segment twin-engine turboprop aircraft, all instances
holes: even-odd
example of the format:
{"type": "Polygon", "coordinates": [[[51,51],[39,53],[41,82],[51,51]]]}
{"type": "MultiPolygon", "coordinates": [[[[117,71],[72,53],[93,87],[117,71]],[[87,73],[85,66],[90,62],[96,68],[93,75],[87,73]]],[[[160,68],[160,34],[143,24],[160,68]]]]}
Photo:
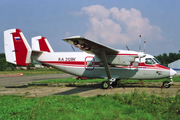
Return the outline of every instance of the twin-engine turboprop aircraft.
{"type": "Polygon", "coordinates": [[[65,72],[78,76],[86,77],[91,78],[106,78],[107,80],[102,83],[102,88],[106,89],[113,86],[117,86],[117,81],[121,79],[127,79],[148,80],[166,78],[170,78],[170,82],[166,81],[162,84],[164,88],[169,88],[173,81],[172,78],[176,73],[173,69],[163,66],[158,62],[158,60],[151,55],[140,52],[131,51],[123,50],[117,50],[106,46],[83,37],[77,36],[67,38],[63,40],[78,48],[84,52],[54,52],[46,38],[41,36],[33,37],[32,40],[32,50],[20,29],[11,29],[4,31],[4,41],[6,60],[11,63],[23,66],[27,66],[31,62],[31,58],[41,63],[52,67],[65,72]]]}

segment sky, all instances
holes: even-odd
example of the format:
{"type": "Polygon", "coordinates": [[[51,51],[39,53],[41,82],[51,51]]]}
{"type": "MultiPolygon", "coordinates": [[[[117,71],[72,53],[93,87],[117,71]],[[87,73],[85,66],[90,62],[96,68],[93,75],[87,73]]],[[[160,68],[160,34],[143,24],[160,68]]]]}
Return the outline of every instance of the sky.
{"type": "MultiPolygon", "coordinates": [[[[126,45],[130,50],[139,51],[139,35],[141,35],[141,48],[144,52],[144,41],[146,41],[145,48],[146,53],[156,56],[157,55],[165,53],[179,53],[180,47],[180,0],[0,0],[0,53],[4,53],[4,32],[5,30],[17,28],[21,30],[31,46],[31,38],[37,36],[42,36],[46,37],[55,52],[64,52],[66,51],[71,52],[73,51],[70,44],[66,43],[61,39],[73,36],[81,36],[103,44],[115,49],[119,49],[126,50],[126,45]]],[[[76,48],[75,51],[81,51],[76,48]]]]}

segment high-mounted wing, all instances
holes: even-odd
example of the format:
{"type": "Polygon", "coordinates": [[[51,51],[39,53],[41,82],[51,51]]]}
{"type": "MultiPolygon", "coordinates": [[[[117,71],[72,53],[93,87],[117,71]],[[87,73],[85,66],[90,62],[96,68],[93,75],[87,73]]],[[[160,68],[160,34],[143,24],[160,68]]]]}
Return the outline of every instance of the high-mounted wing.
{"type": "Polygon", "coordinates": [[[85,38],[80,36],[75,36],[71,37],[63,39],[64,41],[69,43],[76,47],[77,47],[82,50],[88,53],[93,54],[101,54],[102,50],[103,52],[104,50],[105,54],[118,54],[118,51],[116,50],[101,44],[91,40],[85,38]]]}
{"type": "Polygon", "coordinates": [[[135,61],[135,58],[140,57],[145,54],[132,53],[130,54],[119,54],[120,52],[116,50],[101,44],[91,40],[85,38],[80,36],[73,36],[75,37],[71,37],[64,39],[63,40],[80,49],[88,53],[97,55],[101,60],[103,63],[106,73],[106,75],[109,80],[109,81],[114,82],[118,77],[117,75],[111,75],[110,69],[109,68],[109,64],[112,65],[117,65],[128,66],[133,62],[135,61]],[[111,77],[113,76],[113,78],[111,77]],[[115,76],[117,77],[114,77],[115,76]]]}

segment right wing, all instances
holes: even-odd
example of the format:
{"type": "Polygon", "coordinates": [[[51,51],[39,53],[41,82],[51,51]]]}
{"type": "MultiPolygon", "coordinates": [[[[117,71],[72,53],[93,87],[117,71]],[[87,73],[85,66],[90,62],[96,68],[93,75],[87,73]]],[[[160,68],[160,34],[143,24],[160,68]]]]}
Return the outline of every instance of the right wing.
{"type": "Polygon", "coordinates": [[[120,52],[116,50],[101,44],[91,40],[85,38],[80,36],[74,36],[72,37],[71,37],[63,39],[64,41],[69,43],[74,46],[77,47],[82,50],[88,53],[93,54],[99,55],[103,50],[105,53],[106,54],[114,54],[112,55],[116,54],[115,55],[119,53],[120,52]]]}

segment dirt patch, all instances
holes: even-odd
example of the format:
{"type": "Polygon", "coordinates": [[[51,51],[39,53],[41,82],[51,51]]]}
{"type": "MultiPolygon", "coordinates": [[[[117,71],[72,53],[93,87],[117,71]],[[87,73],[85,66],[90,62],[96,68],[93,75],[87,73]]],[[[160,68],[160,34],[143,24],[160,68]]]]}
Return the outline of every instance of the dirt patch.
{"type": "Polygon", "coordinates": [[[157,83],[149,83],[144,86],[145,85],[137,84],[125,84],[121,85],[116,88],[110,89],[102,89],[100,88],[101,84],[92,83],[82,84],[81,85],[75,84],[56,84],[44,86],[30,86],[22,87],[19,85],[20,86],[6,88],[4,87],[0,87],[0,95],[6,94],[11,95],[24,95],[28,97],[39,97],[51,95],[78,95],[84,97],[94,96],[97,95],[102,94],[100,95],[106,94],[110,94],[112,95],[116,93],[122,94],[125,93],[130,93],[135,91],[136,90],[140,92],[144,91],[144,90],[148,93],[166,96],[176,96],[180,90],[180,83],[175,83],[174,81],[173,85],[169,88],[160,88],[160,87],[159,83],[155,82],[157,83]]]}

